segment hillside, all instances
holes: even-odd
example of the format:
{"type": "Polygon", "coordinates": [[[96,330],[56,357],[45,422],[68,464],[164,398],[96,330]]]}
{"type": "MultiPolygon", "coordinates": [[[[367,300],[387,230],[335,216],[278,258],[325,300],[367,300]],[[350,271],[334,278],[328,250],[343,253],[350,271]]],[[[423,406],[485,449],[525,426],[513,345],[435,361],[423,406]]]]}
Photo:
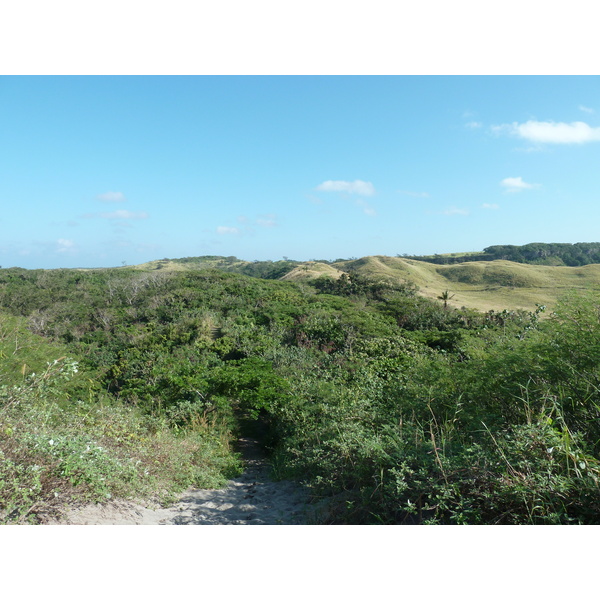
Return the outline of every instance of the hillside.
{"type": "Polygon", "coordinates": [[[286,259],[278,261],[246,261],[232,256],[226,257],[210,255],[206,256],[171,259],[166,258],[149,262],[134,266],[135,270],[152,271],[199,271],[213,269],[265,279],[277,279],[283,276],[300,264],[298,261],[291,261],[286,259]]]}
{"type": "Polygon", "coordinates": [[[289,281],[302,281],[313,280],[324,276],[336,279],[340,277],[344,272],[344,271],[322,262],[309,261],[299,265],[281,277],[282,280],[289,281]]]}
{"type": "Polygon", "coordinates": [[[309,282],[322,277],[339,278],[342,273],[356,273],[370,279],[388,281],[392,283],[407,283],[417,286],[417,293],[427,298],[436,299],[446,290],[454,295],[449,304],[457,308],[465,307],[486,312],[490,310],[534,310],[537,304],[552,306],[566,293],[574,291],[592,290],[600,288],[600,265],[595,264],[578,267],[532,265],[502,260],[470,262],[441,265],[405,258],[382,256],[371,256],[358,259],[329,263],[314,261],[299,264],[279,278],[286,281],[309,282]]]}
{"type": "MultiPolygon", "coordinates": [[[[448,305],[458,308],[464,307],[486,312],[490,310],[535,310],[536,304],[543,304],[551,307],[568,292],[600,289],[600,263],[576,267],[533,264],[503,260],[473,261],[469,252],[461,255],[466,262],[442,264],[404,257],[372,256],[349,260],[328,261],[246,261],[232,257],[207,256],[190,258],[157,260],[130,267],[142,271],[180,272],[209,270],[214,269],[264,279],[276,279],[295,282],[310,282],[323,277],[337,279],[344,273],[355,273],[372,280],[382,280],[397,284],[406,283],[416,285],[418,295],[435,300],[447,290],[453,296],[448,305]]],[[[461,258],[456,254],[454,260],[461,258]]]]}
{"type": "Polygon", "coordinates": [[[579,267],[566,267],[524,264],[501,260],[440,265],[398,257],[372,256],[353,261],[346,261],[333,265],[338,269],[371,277],[412,283],[418,286],[418,293],[429,298],[436,298],[446,290],[455,295],[449,303],[453,307],[464,306],[482,311],[512,309],[534,310],[536,303],[552,306],[567,292],[598,289],[600,285],[600,265],[596,264],[579,267]]]}

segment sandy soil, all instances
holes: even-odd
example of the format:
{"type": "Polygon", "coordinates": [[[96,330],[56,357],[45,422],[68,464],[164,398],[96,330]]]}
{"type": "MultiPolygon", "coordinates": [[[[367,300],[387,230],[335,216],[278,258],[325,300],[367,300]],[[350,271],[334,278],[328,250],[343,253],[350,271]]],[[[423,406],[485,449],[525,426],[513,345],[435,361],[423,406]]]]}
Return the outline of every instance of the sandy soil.
{"type": "Polygon", "coordinates": [[[230,480],[226,488],[214,490],[191,489],[184,493],[175,504],[167,508],[147,507],[132,502],[118,501],[102,504],[89,505],[66,510],[61,519],[47,523],[53,525],[67,524],[88,525],[238,525],[307,524],[315,521],[315,509],[308,509],[308,491],[295,482],[287,481],[272,481],[269,477],[268,464],[256,440],[244,438],[240,440],[240,448],[247,466],[245,472],[237,478],[230,480]]]}

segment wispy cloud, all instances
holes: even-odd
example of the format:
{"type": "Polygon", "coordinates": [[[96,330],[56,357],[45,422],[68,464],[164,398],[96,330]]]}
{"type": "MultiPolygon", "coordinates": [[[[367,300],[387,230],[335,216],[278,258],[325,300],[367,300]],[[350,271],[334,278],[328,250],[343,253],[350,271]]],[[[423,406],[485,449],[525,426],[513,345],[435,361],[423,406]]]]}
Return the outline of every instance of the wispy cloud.
{"type": "Polygon", "coordinates": [[[355,194],[363,196],[371,196],[375,194],[375,189],[372,183],[359,180],[351,181],[337,181],[329,180],[320,184],[316,189],[320,191],[335,192],[345,192],[351,194],[355,194]]]}
{"type": "Polygon", "coordinates": [[[220,235],[232,235],[239,236],[256,235],[256,228],[271,229],[279,226],[276,214],[269,213],[256,216],[251,218],[246,215],[239,215],[236,219],[240,226],[231,226],[221,225],[216,228],[216,233],[220,235]]]}
{"type": "Polygon", "coordinates": [[[413,197],[428,198],[430,197],[428,193],[424,192],[416,192],[404,190],[399,190],[398,193],[405,195],[407,195],[413,197]]]}
{"type": "Polygon", "coordinates": [[[62,238],[57,240],[56,245],[56,252],[61,253],[67,253],[72,254],[76,252],[75,242],[71,240],[62,238]]]}
{"type": "Polygon", "coordinates": [[[257,218],[256,223],[258,226],[268,228],[276,227],[278,224],[276,215],[272,214],[268,214],[266,215],[262,215],[257,218]]]}
{"type": "Polygon", "coordinates": [[[361,207],[364,213],[365,214],[369,216],[376,216],[376,210],[368,203],[365,200],[361,199],[357,199],[355,202],[356,205],[361,207]]]}
{"type": "Polygon", "coordinates": [[[503,179],[500,183],[500,185],[505,188],[507,192],[512,193],[517,192],[528,189],[533,189],[541,186],[538,184],[531,184],[523,181],[522,177],[511,177],[503,179]]]}
{"type": "Polygon", "coordinates": [[[490,210],[495,210],[499,209],[499,205],[497,204],[484,203],[483,205],[482,203],[482,208],[490,210]]]}
{"type": "Polygon", "coordinates": [[[531,120],[524,123],[518,123],[506,124],[492,127],[492,131],[499,134],[505,133],[532,142],[542,144],[582,144],[596,141],[600,141],[600,127],[590,127],[587,123],[579,121],[568,123],[548,121],[539,121],[531,120]]]}
{"type": "Polygon", "coordinates": [[[462,115],[462,119],[467,121],[464,124],[465,127],[471,129],[477,129],[483,127],[483,122],[476,120],[477,116],[475,112],[469,110],[465,110],[462,115]]]}
{"type": "Polygon", "coordinates": [[[98,200],[105,203],[118,203],[127,201],[124,194],[120,192],[114,192],[110,191],[112,192],[107,192],[99,195],[95,198],[98,200]]]}
{"type": "Polygon", "coordinates": [[[594,114],[596,112],[594,109],[583,105],[579,105],[578,107],[580,111],[590,114],[594,114]]]}
{"type": "Polygon", "coordinates": [[[241,233],[240,232],[239,228],[235,227],[222,226],[218,226],[216,230],[219,235],[238,235],[241,233]]]}
{"type": "Polygon", "coordinates": [[[135,212],[127,210],[117,210],[112,212],[106,213],[100,213],[100,218],[111,219],[136,220],[144,219],[148,219],[148,213],[144,212],[135,212]]]}
{"type": "Polygon", "coordinates": [[[465,216],[469,215],[469,211],[466,209],[458,208],[453,206],[443,211],[442,212],[441,214],[448,216],[452,216],[456,215],[465,216]]]}

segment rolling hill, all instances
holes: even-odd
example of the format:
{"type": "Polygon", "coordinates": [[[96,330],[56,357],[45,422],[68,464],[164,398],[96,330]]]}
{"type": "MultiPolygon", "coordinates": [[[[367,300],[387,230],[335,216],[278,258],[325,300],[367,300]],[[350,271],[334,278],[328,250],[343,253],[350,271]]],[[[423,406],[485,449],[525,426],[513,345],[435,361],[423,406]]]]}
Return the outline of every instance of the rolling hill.
{"type": "Polygon", "coordinates": [[[399,257],[371,256],[351,260],[325,261],[246,261],[232,257],[205,256],[201,257],[178,259],[164,259],[138,265],[133,268],[145,271],[177,271],[211,269],[225,270],[255,277],[298,282],[308,282],[321,277],[330,277],[336,279],[343,273],[356,273],[369,278],[417,285],[419,295],[435,299],[446,290],[454,295],[448,304],[455,307],[465,307],[484,311],[510,309],[534,310],[537,303],[552,307],[563,296],[572,291],[600,289],[600,264],[591,264],[579,267],[555,266],[519,263],[505,260],[498,260],[443,264],[436,264],[420,260],[399,257]]]}

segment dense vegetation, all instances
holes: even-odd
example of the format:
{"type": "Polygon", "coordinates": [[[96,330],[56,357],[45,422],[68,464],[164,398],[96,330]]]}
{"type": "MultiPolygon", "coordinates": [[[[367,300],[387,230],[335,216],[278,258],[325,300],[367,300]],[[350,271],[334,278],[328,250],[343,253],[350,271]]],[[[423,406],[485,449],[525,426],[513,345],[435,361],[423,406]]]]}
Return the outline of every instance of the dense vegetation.
{"type": "Polygon", "coordinates": [[[547,319],[542,306],[532,312],[508,311],[483,313],[449,308],[443,289],[437,302],[418,296],[412,286],[369,279],[357,274],[307,283],[286,282],[209,269],[181,271],[124,268],[89,271],[0,269],[0,453],[0,510],[5,523],[36,518],[70,497],[143,496],[161,491],[163,499],[189,485],[216,485],[240,468],[230,443],[247,420],[258,419],[268,428],[265,438],[277,477],[293,477],[311,486],[315,498],[331,498],[328,523],[597,523],[600,519],[598,480],[600,473],[600,296],[568,297],[547,319]]]}
{"type": "Polygon", "coordinates": [[[449,264],[479,261],[506,260],[519,263],[558,266],[581,266],[600,263],[600,243],[595,242],[591,243],[532,243],[520,246],[512,245],[496,245],[485,248],[482,252],[451,255],[417,256],[402,255],[406,258],[440,264],[449,264]]]}
{"type": "Polygon", "coordinates": [[[285,258],[279,261],[260,261],[256,260],[251,262],[238,259],[234,256],[224,257],[209,255],[198,257],[189,257],[178,259],[164,259],[160,261],[156,261],[156,268],[159,269],[164,266],[172,263],[176,265],[183,265],[188,269],[203,269],[210,268],[266,279],[278,279],[302,263],[285,258]]]}

